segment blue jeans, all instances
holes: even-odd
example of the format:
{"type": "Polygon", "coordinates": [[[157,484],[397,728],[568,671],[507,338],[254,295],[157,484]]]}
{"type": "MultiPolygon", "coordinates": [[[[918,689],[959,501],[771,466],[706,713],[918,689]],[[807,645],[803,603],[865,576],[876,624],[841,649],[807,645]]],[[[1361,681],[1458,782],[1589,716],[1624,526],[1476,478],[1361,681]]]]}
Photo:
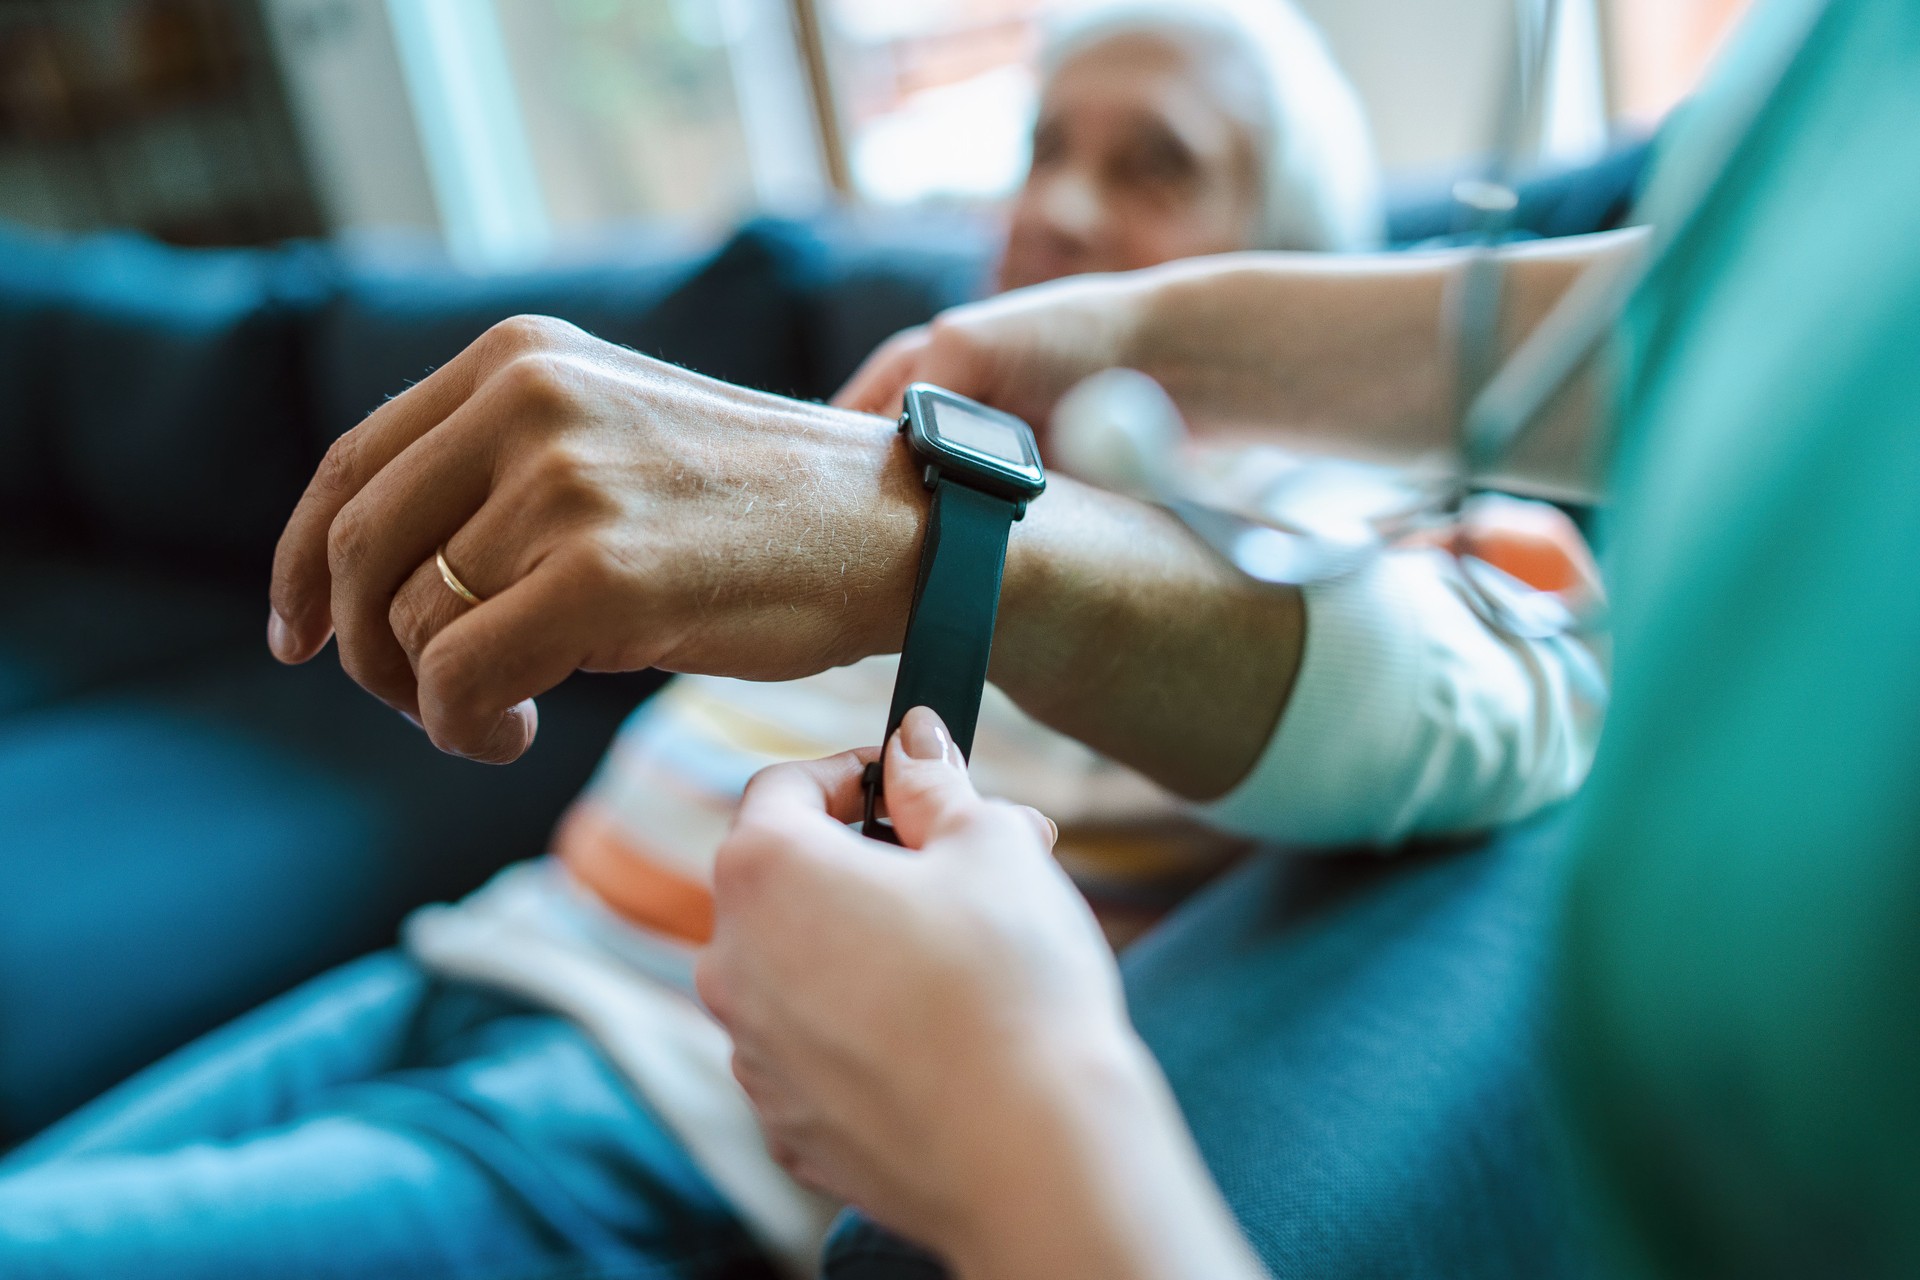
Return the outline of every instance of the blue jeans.
{"type": "Polygon", "coordinates": [[[0,1276],[28,1278],[400,1277],[505,1280],[766,1277],[774,1273],[698,1169],[582,1033],[562,1019],[489,994],[431,979],[399,954],[384,953],[336,970],[187,1048],[81,1110],[0,1161],[0,1276]]]}

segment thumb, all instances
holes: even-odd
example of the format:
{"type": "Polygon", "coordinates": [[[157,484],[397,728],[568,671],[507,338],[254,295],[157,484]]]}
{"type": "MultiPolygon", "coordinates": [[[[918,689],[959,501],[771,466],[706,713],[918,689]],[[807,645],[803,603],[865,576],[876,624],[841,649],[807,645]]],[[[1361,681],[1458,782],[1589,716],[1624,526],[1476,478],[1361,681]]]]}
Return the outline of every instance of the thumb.
{"type": "Polygon", "coordinates": [[[961,753],[938,714],[922,706],[910,709],[886,749],[884,760],[884,787],[888,816],[905,847],[919,849],[930,839],[963,823],[971,812],[984,804],[971,784],[961,753]]]}

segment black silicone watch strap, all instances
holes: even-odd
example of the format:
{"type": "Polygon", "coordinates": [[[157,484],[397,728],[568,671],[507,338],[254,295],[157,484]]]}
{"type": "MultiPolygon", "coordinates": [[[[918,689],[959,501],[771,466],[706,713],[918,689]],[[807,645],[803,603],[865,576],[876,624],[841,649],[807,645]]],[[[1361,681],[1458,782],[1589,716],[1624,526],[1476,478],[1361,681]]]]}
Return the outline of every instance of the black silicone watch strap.
{"type": "Polygon", "coordinates": [[[986,676],[1010,529],[1017,510],[1014,503],[943,478],[934,489],[920,569],[902,647],[900,670],[885,732],[890,739],[909,708],[926,705],[940,715],[963,754],[970,756],[986,676]]]}
{"type": "MultiPolygon", "coordinates": [[[[941,716],[964,757],[970,755],[986,678],[1009,534],[1021,504],[942,478],[934,487],[925,541],[902,648],[900,666],[883,742],[891,740],[907,710],[918,705],[928,706],[941,716]]],[[[878,790],[878,767],[870,769],[868,781],[869,813],[878,790]]],[[[869,820],[864,826],[868,834],[891,839],[891,831],[869,820]]]]}

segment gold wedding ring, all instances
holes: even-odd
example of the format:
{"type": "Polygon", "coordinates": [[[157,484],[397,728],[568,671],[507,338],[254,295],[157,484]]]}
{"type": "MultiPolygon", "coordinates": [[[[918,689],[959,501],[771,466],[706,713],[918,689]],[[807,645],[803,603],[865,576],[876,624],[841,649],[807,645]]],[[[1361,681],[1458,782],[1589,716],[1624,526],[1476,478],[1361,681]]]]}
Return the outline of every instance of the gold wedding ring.
{"type": "Polygon", "coordinates": [[[445,543],[436,552],[436,563],[440,574],[447,587],[455,594],[470,605],[479,605],[484,603],[483,599],[471,590],[459,579],[450,566],[446,556],[445,543]]]}

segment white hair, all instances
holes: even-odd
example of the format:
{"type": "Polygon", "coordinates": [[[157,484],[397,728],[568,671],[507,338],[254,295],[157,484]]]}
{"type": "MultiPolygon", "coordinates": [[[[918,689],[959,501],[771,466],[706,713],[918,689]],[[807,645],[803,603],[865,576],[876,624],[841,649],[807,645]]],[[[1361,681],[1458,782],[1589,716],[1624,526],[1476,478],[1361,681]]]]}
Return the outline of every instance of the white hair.
{"type": "Polygon", "coordinates": [[[1383,237],[1379,171],[1370,132],[1357,94],[1332,57],[1316,27],[1288,0],[1087,0],[1056,15],[1047,25],[1041,65],[1048,78],[1074,54],[1117,35],[1147,35],[1200,46],[1210,53],[1239,57],[1257,82],[1262,118],[1247,122],[1253,133],[1261,187],[1260,248],[1346,252],[1377,248],[1383,237]]]}

